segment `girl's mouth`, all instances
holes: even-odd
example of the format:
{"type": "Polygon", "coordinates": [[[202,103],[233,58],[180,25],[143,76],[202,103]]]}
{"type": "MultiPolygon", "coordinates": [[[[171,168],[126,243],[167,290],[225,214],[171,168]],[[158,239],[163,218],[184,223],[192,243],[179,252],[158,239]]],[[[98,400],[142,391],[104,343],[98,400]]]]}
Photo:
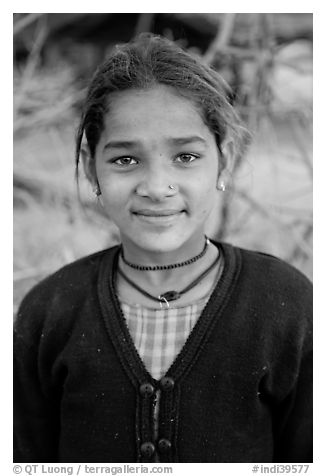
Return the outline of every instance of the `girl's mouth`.
{"type": "Polygon", "coordinates": [[[140,216],[153,217],[167,217],[177,215],[183,212],[183,210],[167,209],[158,210],[146,209],[142,209],[138,210],[133,212],[133,213],[140,216]]]}
{"type": "Polygon", "coordinates": [[[168,209],[157,210],[147,209],[141,209],[133,212],[133,214],[139,219],[144,222],[154,224],[168,224],[180,218],[185,212],[184,210],[168,209]]]}

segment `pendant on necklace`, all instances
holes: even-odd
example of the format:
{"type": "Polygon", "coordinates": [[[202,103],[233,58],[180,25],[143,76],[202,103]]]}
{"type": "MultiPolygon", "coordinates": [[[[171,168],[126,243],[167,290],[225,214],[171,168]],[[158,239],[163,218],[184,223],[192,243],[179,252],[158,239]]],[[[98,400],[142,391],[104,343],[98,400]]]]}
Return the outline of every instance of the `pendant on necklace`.
{"type": "Polygon", "coordinates": [[[173,301],[179,299],[181,295],[179,292],[175,291],[167,291],[167,292],[158,296],[158,299],[165,302],[166,301],[173,301]]]}
{"type": "Polygon", "coordinates": [[[158,296],[158,301],[159,299],[161,308],[163,308],[162,304],[165,304],[167,309],[169,309],[169,301],[173,301],[178,299],[182,296],[181,295],[179,292],[175,291],[169,291],[165,293],[158,296]]]}

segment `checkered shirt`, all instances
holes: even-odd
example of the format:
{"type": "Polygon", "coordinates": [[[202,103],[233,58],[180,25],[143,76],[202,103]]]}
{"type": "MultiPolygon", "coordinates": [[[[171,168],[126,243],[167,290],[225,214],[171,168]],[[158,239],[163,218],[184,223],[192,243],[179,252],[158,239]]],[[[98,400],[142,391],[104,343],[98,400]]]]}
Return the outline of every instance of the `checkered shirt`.
{"type": "MultiPolygon", "coordinates": [[[[159,379],[166,373],[185,343],[191,331],[207,303],[211,294],[212,289],[205,297],[195,302],[183,307],[172,307],[165,309],[159,309],[149,308],[136,304],[132,304],[124,302],[120,302],[121,308],[126,320],[128,328],[136,348],[147,370],[155,379],[159,379]]],[[[221,256],[218,264],[219,268],[216,281],[218,281],[222,271],[223,266],[221,256]]],[[[215,281],[213,288],[217,285],[215,281]]]]}

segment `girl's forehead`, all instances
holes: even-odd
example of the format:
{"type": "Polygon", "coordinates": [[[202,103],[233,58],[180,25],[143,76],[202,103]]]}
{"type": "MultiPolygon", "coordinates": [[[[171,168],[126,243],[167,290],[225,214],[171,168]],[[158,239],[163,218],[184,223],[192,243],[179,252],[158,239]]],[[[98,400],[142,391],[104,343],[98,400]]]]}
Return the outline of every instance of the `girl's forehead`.
{"type": "Polygon", "coordinates": [[[111,133],[121,130],[154,129],[167,128],[175,128],[187,130],[204,130],[208,129],[202,117],[201,111],[195,103],[182,95],[172,87],[162,85],[158,85],[149,89],[132,89],[110,94],[108,101],[108,109],[105,118],[105,129],[111,133]]]}
{"type": "Polygon", "coordinates": [[[179,92],[178,90],[172,87],[158,84],[147,89],[138,89],[134,88],[123,91],[115,92],[111,93],[108,98],[109,109],[112,111],[117,110],[132,109],[135,107],[139,108],[143,105],[155,107],[157,105],[161,106],[165,105],[164,109],[173,107],[176,103],[178,108],[189,110],[189,109],[198,112],[198,108],[192,100],[179,92]]]}

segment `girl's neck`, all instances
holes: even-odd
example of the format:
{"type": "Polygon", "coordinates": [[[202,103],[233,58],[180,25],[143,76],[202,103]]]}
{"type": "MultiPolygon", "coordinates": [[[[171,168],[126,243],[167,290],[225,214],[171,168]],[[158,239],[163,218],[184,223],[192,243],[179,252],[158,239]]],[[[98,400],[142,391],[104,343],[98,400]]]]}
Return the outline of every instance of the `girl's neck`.
{"type": "Polygon", "coordinates": [[[135,269],[139,271],[162,271],[174,269],[186,266],[194,263],[203,258],[207,251],[210,244],[210,240],[205,236],[205,240],[204,245],[201,251],[195,255],[180,262],[180,256],[178,253],[178,261],[172,263],[172,259],[164,259],[164,264],[157,264],[145,265],[141,264],[133,263],[127,260],[125,256],[123,247],[121,247],[120,254],[121,258],[125,265],[129,266],[131,268],[135,269]],[[169,264],[166,263],[169,262],[169,264]]]}
{"type": "MultiPolygon", "coordinates": [[[[125,263],[132,264],[134,268],[142,268],[147,267],[151,268],[158,267],[166,267],[172,265],[181,264],[193,259],[199,255],[200,259],[203,251],[206,255],[206,236],[202,233],[200,236],[192,237],[189,241],[178,247],[168,251],[153,248],[139,247],[127,239],[122,239],[122,253],[125,263]]],[[[160,238],[158,236],[156,245],[160,243],[160,238]]],[[[147,272],[150,269],[146,269],[147,272]]]]}
{"type": "MultiPolygon", "coordinates": [[[[188,265],[170,269],[152,271],[135,269],[129,266],[119,256],[119,265],[123,272],[131,279],[141,285],[145,286],[147,290],[151,290],[154,292],[158,290],[161,292],[167,291],[171,289],[180,289],[190,281],[193,280],[196,275],[200,275],[216,258],[219,250],[213,245],[209,244],[205,253],[204,256],[197,261],[188,265]]],[[[159,264],[164,265],[173,264],[172,257],[163,259],[162,255],[160,261],[157,256],[155,261],[150,261],[148,260],[140,262],[135,260],[131,262],[141,265],[155,265],[159,264]]],[[[200,245],[200,248],[197,253],[198,254],[203,250],[205,243],[204,238],[200,245]]],[[[185,260],[192,258],[194,255],[190,256],[184,253],[185,260]]],[[[177,257],[174,262],[180,262],[184,260],[177,257]]]]}

